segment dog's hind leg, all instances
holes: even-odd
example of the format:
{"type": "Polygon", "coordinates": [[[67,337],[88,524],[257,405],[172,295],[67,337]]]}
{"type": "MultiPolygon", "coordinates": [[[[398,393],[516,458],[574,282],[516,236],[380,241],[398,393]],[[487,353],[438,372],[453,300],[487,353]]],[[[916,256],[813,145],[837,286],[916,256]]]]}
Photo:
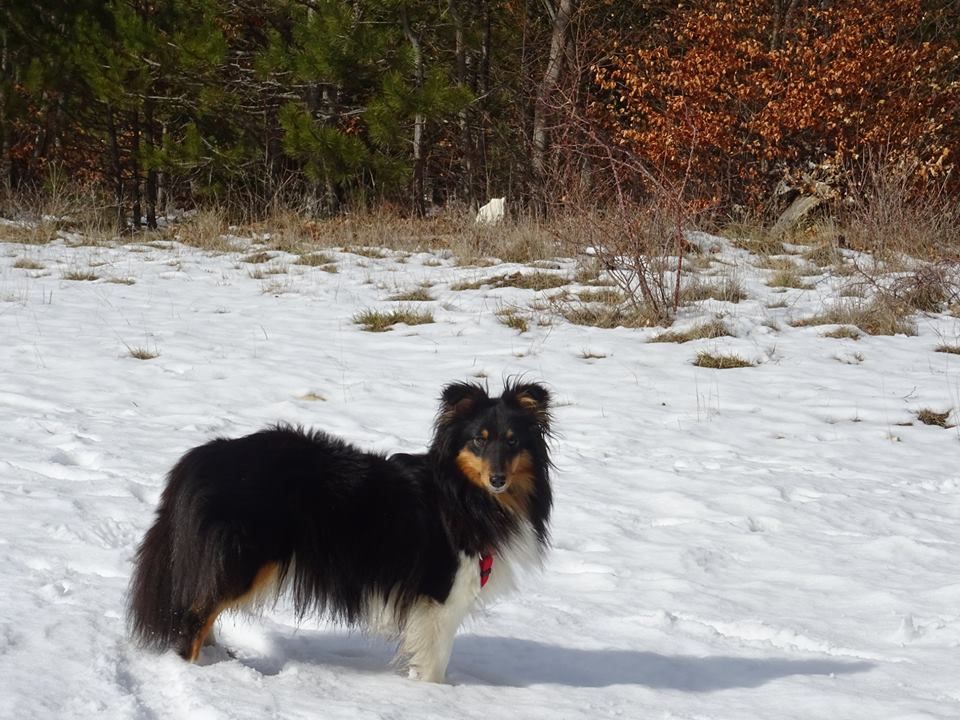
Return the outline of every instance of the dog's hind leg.
{"type": "Polygon", "coordinates": [[[249,608],[263,602],[270,593],[275,593],[279,575],[279,566],[275,563],[269,563],[262,566],[241,592],[206,607],[193,609],[185,614],[181,635],[176,647],[178,654],[189,662],[196,662],[203,647],[216,644],[213,628],[217,618],[225,610],[230,609],[249,608]]]}
{"type": "Polygon", "coordinates": [[[476,558],[461,555],[459,567],[449,594],[442,603],[432,598],[424,597],[418,600],[408,615],[399,650],[399,656],[408,663],[410,677],[430,682],[444,682],[457,629],[475,603],[480,591],[480,578],[476,558]]]}

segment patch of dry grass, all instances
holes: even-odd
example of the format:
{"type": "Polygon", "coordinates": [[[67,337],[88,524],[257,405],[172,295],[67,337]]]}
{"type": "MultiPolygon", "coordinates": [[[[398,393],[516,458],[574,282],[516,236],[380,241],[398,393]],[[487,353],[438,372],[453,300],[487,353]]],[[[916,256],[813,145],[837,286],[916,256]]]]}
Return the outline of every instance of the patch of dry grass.
{"type": "Polygon", "coordinates": [[[320,394],[313,391],[309,391],[301,396],[300,395],[298,399],[311,402],[326,402],[326,397],[320,394]]]}
{"type": "Polygon", "coordinates": [[[941,344],[935,348],[935,352],[960,355],[960,344],[949,345],[947,344],[941,344]]]}
{"type": "Polygon", "coordinates": [[[27,258],[19,258],[13,263],[13,267],[18,269],[37,270],[41,270],[45,268],[43,264],[35,260],[27,258]]]}
{"type": "Polygon", "coordinates": [[[225,236],[228,231],[227,213],[221,208],[211,208],[198,211],[165,229],[162,235],[188,246],[211,252],[229,252],[236,249],[235,241],[225,236]]]}
{"type": "Polygon", "coordinates": [[[130,357],[141,360],[148,360],[157,358],[161,354],[157,351],[151,351],[144,347],[128,347],[128,352],[130,357]]]}
{"type": "Polygon", "coordinates": [[[624,302],[626,298],[619,289],[607,287],[602,288],[580,291],[576,293],[577,298],[582,302],[589,303],[596,302],[608,304],[618,304],[624,302]]]}
{"type": "Polygon", "coordinates": [[[57,222],[46,220],[35,222],[11,223],[0,223],[0,242],[13,243],[27,245],[46,245],[58,238],[58,227],[57,222]]]}
{"type": "Polygon", "coordinates": [[[716,369],[730,369],[750,367],[755,366],[755,363],[747,360],[735,354],[713,353],[705,351],[699,351],[693,363],[695,366],[716,369]]]}
{"type": "Polygon", "coordinates": [[[476,281],[464,281],[452,284],[450,289],[459,291],[466,290],[474,290],[486,287],[499,288],[512,287],[540,291],[562,287],[570,283],[570,279],[565,276],[551,273],[537,271],[532,273],[524,273],[518,272],[480,279],[476,281]]]}
{"type": "Polygon", "coordinates": [[[923,424],[937,426],[944,428],[952,427],[948,423],[949,417],[952,411],[950,410],[941,412],[926,408],[916,412],[917,419],[923,424]]]}
{"type": "Polygon", "coordinates": [[[393,301],[425,302],[434,300],[428,289],[422,287],[397,293],[389,297],[388,300],[393,301]]]}
{"type": "Polygon", "coordinates": [[[650,339],[649,342],[662,343],[683,343],[703,339],[713,339],[733,335],[727,324],[721,320],[716,318],[694,326],[684,331],[671,330],[659,334],[650,339]]]}
{"type": "Polygon", "coordinates": [[[767,282],[768,287],[774,287],[806,290],[810,290],[814,288],[813,284],[806,282],[796,269],[789,270],[784,269],[776,272],[767,282]]]}
{"type": "Polygon", "coordinates": [[[916,168],[902,163],[889,163],[881,159],[867,164],[856,184],[858,191],[850,195],[838,221],[847,245],[856,250],[867,252],[879,259],[894,258],[899,254],[934,260],[956,256],[960,241],[960,205],[946,186],[946,178],[936,178],[918,184],[916,168]]]}
{"type": "Polygon", "coordinates": [[[301,253],[294,262],[295,265],[299,265],[313,267],[319,267],[335,263],[335,258],[328,254],[320,252],[301,253]]]}
{"type": "Polygon", "coordinates": [[[861,331],[855,327],[849,326],[841,326],[825,333],[824,333],[823,337],[835,339],[844,339],[859,340],[861,337],[861,331]]]}
{"type": "Polygon", "coordinates": [[[755,255],[782,255],[787,252],[782,242],[768,233],[765,232],[751,237],[735,237],[731,239],[731,243],[736,247],[740,249],[745,250],[755,255]]]}
{"type": "Polygon", "coordinates": [[[516,308],[505,308],[500,310],[496,311],[495,315],[502,324],[521,333],[526,332],[529,328],[529,322],[516,308]]]}
{"type": "Polygon", "coordinates": [[[63,272],[62,278],[66,280],[77,281],[94,281],[100,279],[100,276],[91,271],[87,270],[74,269],[63,272]]]}
{"type": "Polygon", "coordinates": [[[416,325],[433,323],[434,319],[431,312],[402,307],[386,311],[379,311],[370,309],[359,312],[353,318],[353,322],[362,326],[363,330],[374,332],[382,332],[390,330],[396,324],[416,325]]]}
{"type": "Polygon", "coordinates": [[[705,281],[694,275],[681,290],[681,302],[688,303],[702,301],[709,299],[737,304],[748,297],[740,282],[736,277],[728,276],[716,281],[705,281]]]}
{"type": "Polygon", "coordinates": [[[615,305],[599,303],[585,303],[572,301],[567,297],[551,299],[551,305],[552,311],[572,324],[607,329],[620,328],[643,328],[656,326],[661,320],[654,314],[628,305],[615,305]]]}
{"type": "Polygon", "coordinates": [[[387,253],[382,247],[356,246],[348,247],[344,251],[352,254],[372,259],[382,259],[387,257],[387,253]]]}
{"type": "Polygon", "coordinates": [[[916,325],[909,319],[910,309],[899,304],[886,302],[880,297],[872,300],[860,302],[852,301],[843,302],[817,315],[793,321],[791,325],[795,327],[804,327],[829,324],[842,325],[853,325],[869,335],[916,335],[916,325]]]}
{"type": "Polygon", "coordinates": [[[270,262],[274,258],[272,254],[265,251],[257,251],[259,252],[252,253],[240,258],[240,262],[251,264],[261,264],[270,262]]]}
{"type": "Polygon", "coordinates": [[[822,242],[809,249],[803,254],[803,258],[809,262],[821,268],[842,264],[842,259],[835,245],[829,242],[822,242]]]}

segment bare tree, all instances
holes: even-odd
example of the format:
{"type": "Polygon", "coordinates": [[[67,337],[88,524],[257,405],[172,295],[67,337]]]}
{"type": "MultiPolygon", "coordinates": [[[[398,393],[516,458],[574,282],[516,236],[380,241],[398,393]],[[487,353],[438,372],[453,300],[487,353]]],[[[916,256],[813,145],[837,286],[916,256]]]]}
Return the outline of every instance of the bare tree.
{"type": "Polygon", "coordinates": [[[571,20],[576,9],[576,0],[561,0],[556,4],[544,0],[552,17],[552,25],[550,51],[543,77],[538,87],[535,100],[531,139],[532,144],[531,159],[534,187],[534,206],[539,215],[545,214],[546,209],[545,184],[547,176],[546,160],[548,145],[548,127],[547,122],[552,99],[564,69],[570,32],[571,20]]]}

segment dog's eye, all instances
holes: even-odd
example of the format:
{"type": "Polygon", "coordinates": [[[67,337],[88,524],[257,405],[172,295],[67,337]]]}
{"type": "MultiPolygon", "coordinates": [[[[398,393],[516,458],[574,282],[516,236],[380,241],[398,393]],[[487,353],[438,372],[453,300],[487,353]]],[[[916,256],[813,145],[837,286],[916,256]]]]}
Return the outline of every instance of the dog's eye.
{"type": "Polygon", "coordinates": [[[518,440],[515,436],[511,436],[506,439],[506,444],[510,447],[512,448],[517,446],[518,444],[518,440]]]}
{"type": "Polygon", "coordinates": [[[486,444],[487,440],[484,436],[479,435],[475,437],[474,436],[473,441],[474,445],[479,448],[483,448],[486,444]]]}

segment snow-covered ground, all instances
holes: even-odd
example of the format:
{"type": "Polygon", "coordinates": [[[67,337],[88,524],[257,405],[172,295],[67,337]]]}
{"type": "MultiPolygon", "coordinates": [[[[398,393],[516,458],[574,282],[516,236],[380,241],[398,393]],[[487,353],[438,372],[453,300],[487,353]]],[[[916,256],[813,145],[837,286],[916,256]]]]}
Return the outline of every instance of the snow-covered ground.
{"type": "Polygon", "coordinates": [[[513,288],[453,291],[451,283],[531,268],[508,265],[467,269],[428,253],[377,259],[335,252],[339,273],[292,265],[289,272],[255,280],[240,254],[212,255],[180,246],[70,247],[62,241],[43,247],[0,246],[0,718],[517,718],[916,719],[960,716],[960,434],[916,422],[915,411],[960,407],[960,356],[933,352],[937,344],[958,342],[960,322],[951,316],[919,317],[917,337],[824,338],[825,327],[792,328],[786,321],[814,313],[834,296],[837,280],[822,276],[813,290],[772,291],[744,252],[725,248],[719,269],[736,274],[751,298],[734,306],[710,301],[683,312],[677,328],[723,311],[738,337],[682,343],[645,343],[656,331],[578,327],[561,320],[519,334],[497,321],[496,311],[543,295],[513,288]],[[519,373],[548,383],[556,398],[554,547],[544,574],[464,628],[455,645],[448,685],[418,684],[391,670],[389,644],[313,620],[297,626],[286,606],[225,623],[220,638],[237,656],[213,649],[199,666],[132,648],[125,635],[124,606],[132,554],[150,522],[168,468],[185,450],[218,435],[242,435],[279,419],[326,429],[370,449],[419,452],[427,441],[439,389],[451,380],[485,377],[495,391],[505,376],[519,373]],[[369,334],[350,320],[359,309],[393,307],[388,295],[432,282],[434,323],[369,334]],[[735,370],[704,370],[690,363],[700,349],[734,351],[759,365],[735,370]],[[93,271],[97,281],[64,280],[70,270],[93,271]],[[159,353],[153,360],[134,359],[131,348],[159,353]],[[14,268],[26,258],[43,268],[14,268]]]}

